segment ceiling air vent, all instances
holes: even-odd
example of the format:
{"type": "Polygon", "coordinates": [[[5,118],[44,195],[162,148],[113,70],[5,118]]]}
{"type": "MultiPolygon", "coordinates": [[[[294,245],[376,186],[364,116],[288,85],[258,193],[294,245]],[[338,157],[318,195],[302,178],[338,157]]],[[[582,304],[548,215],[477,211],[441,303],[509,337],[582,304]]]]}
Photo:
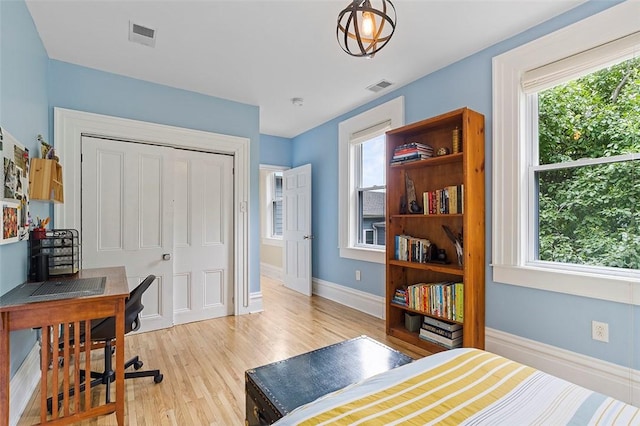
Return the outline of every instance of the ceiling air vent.
{"type": "Polygon", "coordinates": [[[156,30],[151,28],[136,24],[130,21],[129,24],[129,40],[133,42],[139,43],[147,46],[154,47],[155,45],[156,30]]]}
{"type": "Polygon", "coordinates": [[[369,90],[376,93],[385,89],[393,84],[393,83],[390,82],[386,80],[381,80],[381,81],[375,84],[368,87],[366,88],[369,90]]]}

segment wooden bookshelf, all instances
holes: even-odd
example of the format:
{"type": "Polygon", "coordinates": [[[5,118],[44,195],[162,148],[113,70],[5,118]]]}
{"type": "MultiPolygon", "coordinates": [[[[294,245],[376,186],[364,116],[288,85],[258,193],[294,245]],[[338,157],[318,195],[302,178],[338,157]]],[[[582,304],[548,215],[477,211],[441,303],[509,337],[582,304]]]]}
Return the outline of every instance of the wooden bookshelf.
{"type": "Polygon", "coordinates": [[[386,333],[432,352],[446,350],[443,346],[421,339],[418,332],[411,332],[405,328],[405,312],[430,316],[449,323],[457,321],[428,314],[393,302],[396,289],[419,283],[450,282],[463,282],[464,288],[463,346],[484,349],[485,330],[485,239],[484,116],[467,108],[463,108],[386,132],[386,159],[393,158],[395,147],[413,142],[430,145],[436,154],[440,148],[446,148],[450,154],[410,162],[389,164],[387,168],[386,269],[386,333]],[[417,202],[424,210],[423,193],[453,186],[463,185],[462,213],[446,214],[411,214],[401,211],[402,198],[406,196],[406,176],[414,182],[417,202]],[[410,262],[396,259],[396,235],[408,235],[418,238],[425,238],[446,251],[448,264],[410,262]],[[443,224],[463,236],[463,266],[458,265],[455,247],[444,231],[443,224]],[[453,153],[453,129],[458,129],[461,152],[453,153]]]}

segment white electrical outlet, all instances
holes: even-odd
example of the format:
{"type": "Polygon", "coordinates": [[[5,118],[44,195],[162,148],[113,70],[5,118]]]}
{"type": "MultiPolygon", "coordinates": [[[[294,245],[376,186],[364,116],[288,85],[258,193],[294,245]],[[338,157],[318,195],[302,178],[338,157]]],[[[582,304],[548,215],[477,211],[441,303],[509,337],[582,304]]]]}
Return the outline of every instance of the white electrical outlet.
{"type": "Polygon", "coordinates": [[[608,323],[601,322],[597,321],[592,321],[592,339],[595,340],[605,342],[609,342],[609,336],[608,323]]]}
{"type": "Polygon", "coordinates": [[[356,281],[360,281],[361,277],[361,272],[360,270],[356,270],[355,273],[355,277],[356,281]]]}

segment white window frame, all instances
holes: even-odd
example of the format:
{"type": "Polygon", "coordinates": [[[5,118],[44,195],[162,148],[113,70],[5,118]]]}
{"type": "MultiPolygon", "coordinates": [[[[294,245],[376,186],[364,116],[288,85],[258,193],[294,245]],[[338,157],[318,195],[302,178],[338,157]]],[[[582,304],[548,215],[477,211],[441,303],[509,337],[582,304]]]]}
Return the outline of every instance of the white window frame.
{"type": "Polygon", "coordinates": [[[365,130],[374,128],[383,123],[389,123],[389,130],[399,127],[404,126],[404,97],[400,96],[351,118],[339,123],[339,235],[339,245],[340,257],[384,264],[385,260],[385,249],[362,246],[357,244],[358,239],[357,208],[355,185],[355,162],[352,153],[354,136],[365,130]]]}
{"type": "Polygon", "coordinates": [[[264,194],[261,194],[261,204],[264,209],[264,215],[261,214],[263,220],[262,227],[262,244],[281,247],[284,247],[283,239],[282,236],[277,236],[273,235],[273,214],[272,205],[274,190],[274,182],[273,178],[275,172],[282,172],[289,169],[289,167],[268,165],[260,165],[260,170],[267,172],[264,182],[260,182],[264,189],[264,194]]]}
{"type": "MultiPolygon", "coordinates": [[[[361,222],[364,222],[364,217],[358,213],[364,211],[364,206],[358,205],[364,198],[364,193],[368,191],[385,190],[386,195],[386,170],[383,170],[384,185],[376,185],[369,187],[362,186],[363,184],[362,180],[364,171],[363,168],[363,144],[370,142],[380,136],[384,137],[384,133],[390,129],[390,121],[385,121],[377,125],[359,132],[361,134],[352,134],[350,140],[350,160],[354,173],[354,200],[355,204],[354,209],[355,213],[354,222],[355,226],[360,230],[361,222]],[[362,199],[358,196],[362,192],[362,199]]],[[[384,245],[377,245],[377,230],[372,228],[374,239],[372,244],[367,244],[364,231],[362,235],[363,238],[361,242],[355,241],[355,248],[361,248],[385,251],[384,245]]]]}
{"type": "Polygon", "coordinates": [[[492,219],[492,252],[493,280],[497,282],[599,299],[640,305],[640,274],[636,271],[617,271],[613,268],[602,268],[534,261],[530,257],[533,236],[528,227],[534,206],[530,197],[529,172],[537,148],[531,141],[536,132],[527,111],[531,109],[532,97],[527,95],[522,87],[523,77],[549,64],[553,64],[640,31],[640,2],[626,2],[493,58],[493,148],[492,219]]]}

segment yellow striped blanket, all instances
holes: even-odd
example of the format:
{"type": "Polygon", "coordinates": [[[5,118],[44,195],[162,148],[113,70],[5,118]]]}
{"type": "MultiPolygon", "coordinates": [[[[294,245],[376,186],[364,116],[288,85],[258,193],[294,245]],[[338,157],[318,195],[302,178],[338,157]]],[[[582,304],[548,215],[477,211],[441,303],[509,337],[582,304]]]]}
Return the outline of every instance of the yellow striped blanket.
{"type": "Polygon", "coordinates": [[[494,354],[476,349],[465,348],[439,353],[391,370],[321,398],[297,409],[280,420],[276,425],[460,425],[613,425],[640,424],[640,409],[494,354]]]}

